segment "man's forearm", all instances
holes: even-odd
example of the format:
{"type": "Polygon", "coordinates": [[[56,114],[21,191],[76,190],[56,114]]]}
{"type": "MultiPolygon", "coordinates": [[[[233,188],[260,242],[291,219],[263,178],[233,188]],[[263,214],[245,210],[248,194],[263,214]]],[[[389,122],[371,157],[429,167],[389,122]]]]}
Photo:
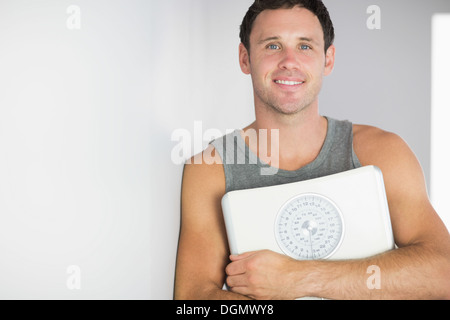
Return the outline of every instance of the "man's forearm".
{"type": "Polygon", "coordinates": [[[368,259],[345,261],[310,261],[305,265],[299,264],[301,272],[298,273],[297,284],[300,296],[311,296],[332,299],[433,299],[450,298],[449,258],[442,254],[432,251],[421,245],[414,245],[391,251],[368,259]]]}

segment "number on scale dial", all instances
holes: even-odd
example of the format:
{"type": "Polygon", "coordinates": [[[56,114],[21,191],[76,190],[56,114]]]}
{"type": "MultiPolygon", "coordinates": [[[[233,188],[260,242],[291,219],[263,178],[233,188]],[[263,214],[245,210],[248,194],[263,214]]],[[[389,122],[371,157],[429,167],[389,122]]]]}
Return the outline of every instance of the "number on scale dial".
{"type": "Polygon", "coordinates": [[[275,233],[278,244],[284,253],[298,260],[308,260],[325,259],[331,256],[338,248],[342,241],[344,230],[342,214],[335,204],[329,199],[321,195],[315,194],[301,194],[288,201],[280,210],[277,216],[275,224],[275,233]]]}

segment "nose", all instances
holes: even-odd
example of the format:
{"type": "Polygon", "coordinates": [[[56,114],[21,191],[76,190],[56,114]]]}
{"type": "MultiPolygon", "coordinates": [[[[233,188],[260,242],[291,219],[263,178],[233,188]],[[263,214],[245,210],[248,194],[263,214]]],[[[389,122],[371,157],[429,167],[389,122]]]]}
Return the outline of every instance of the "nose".
{"type": "Polygon", "coordinates": [[[280,69],[291,70],[299,70],[300,68],[299,60],[298,59],[296,51],[288,48],[283,51],[283,53],[279,66],[280,69]]]}

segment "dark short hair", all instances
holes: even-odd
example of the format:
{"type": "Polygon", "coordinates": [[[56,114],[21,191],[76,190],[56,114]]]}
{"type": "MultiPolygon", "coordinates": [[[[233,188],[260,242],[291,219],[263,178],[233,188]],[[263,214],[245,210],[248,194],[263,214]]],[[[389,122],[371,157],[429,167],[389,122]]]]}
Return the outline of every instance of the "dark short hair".
{"type": "Polygon", "coordinates": [[[265,10],[286,9],[291,9],[297,6],[305,8],[317,16],[321,24],[324,33],[325,53],[332,44],[333,44],[335,36],[333,24],[328,11],[322,0],[255,0],[244,17],[240,30],[240,38],[242,43],[249,52],[250,50],[250,36],[254,22],[259,14],[265,10]]]}

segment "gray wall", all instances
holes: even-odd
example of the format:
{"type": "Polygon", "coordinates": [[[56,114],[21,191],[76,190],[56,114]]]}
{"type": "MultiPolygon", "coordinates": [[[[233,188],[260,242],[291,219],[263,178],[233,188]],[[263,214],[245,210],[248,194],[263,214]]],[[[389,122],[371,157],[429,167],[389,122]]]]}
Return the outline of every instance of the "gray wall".
{"type": "Polygon", "coordinates": [[[431,17],[436,12],[450,12],[450,1],[442,0],[423,1],[419,0],[381,0],[375,1],[357,0],[335,1],[324,1],[328,7],[336,28],[337,61],[334,73],[326,80],[321,101],[321,112],[350,120],[356,123],[370,124],[399,134],[412,148],[422,165],[429,185],[430,173],[431,52],[431,17]],[[367,6],[377,4],[381,9],[381,30],[369,30],[366,26],[366,20],[370,15],[366,13],[367,6]]]}

